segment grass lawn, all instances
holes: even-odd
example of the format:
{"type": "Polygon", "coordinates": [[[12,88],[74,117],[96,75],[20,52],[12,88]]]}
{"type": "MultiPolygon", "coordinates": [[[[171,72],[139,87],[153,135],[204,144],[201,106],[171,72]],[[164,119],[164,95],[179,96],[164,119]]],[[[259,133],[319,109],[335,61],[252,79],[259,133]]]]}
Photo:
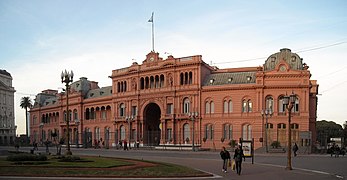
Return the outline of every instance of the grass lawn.
{"type": "Polygon", "coordinates": [[[188,177],[211,176],[210,174],[182,166],[177,165],[129,159],[127,159],[104,157],[80,156],[80,160],[69,162],[63,162],[56,156],[47,156],[47,161],[8,161],[6,156],[0,156],[0,176],[60,176],[83,177],[160,177],[188,177]]]}

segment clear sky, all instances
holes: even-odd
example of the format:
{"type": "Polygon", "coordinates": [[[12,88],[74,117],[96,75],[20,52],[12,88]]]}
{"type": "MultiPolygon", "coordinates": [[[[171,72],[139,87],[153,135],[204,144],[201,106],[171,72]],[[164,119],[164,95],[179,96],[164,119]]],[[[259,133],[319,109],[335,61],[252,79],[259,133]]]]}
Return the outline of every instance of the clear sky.
{"type": "Polygon", "coordinates": [[[290,1],[284,0],[250,1],[238,0],[177,0],[173,1],[161,0],[103,0],[99,1],[85,0],[62,0],[56,1],[34,0],[0,0],[0,69],[4,69],[11,73],[16,91],[15,95],[16,123],[18,127],[17,134],[25,134],[25,125],[24,110],[19,107],[21,97],[30,96],[33,100],[36,94],[46,89],[58,89],[64,86],[60,81],[61,70],[74,70],[75,80],[84,77],[99,82],[100,87],[111,85],[110,75],[112,70],[129,66],[134,61],[141,63],[152,49],[151,38],[151,25],[148,21],[154,11],[155,51],[160,53],[161,57],[166,58],[168,54],[178,57],[197,55],[202,55],[204,62],[223,68],[258,66],[264,63],[267,57],[283,48],[288,48],[299,55],[310,68],[312,79],[318,80],[319,86],[318,116],[317,120],[330,120],[342,125],[347,119],[347,78],[347,0],[296,0],[290,1]]]}

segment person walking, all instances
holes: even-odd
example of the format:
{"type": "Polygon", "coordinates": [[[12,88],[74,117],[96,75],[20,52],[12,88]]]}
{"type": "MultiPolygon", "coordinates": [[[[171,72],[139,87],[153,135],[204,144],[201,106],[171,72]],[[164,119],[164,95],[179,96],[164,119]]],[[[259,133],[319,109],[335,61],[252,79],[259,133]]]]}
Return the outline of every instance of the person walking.
{"type": "Polygon", "coordinates": [[[296,143],[295,143],[293,147],[294,157],[298,156],[297,155],[298,147],[296,143]]]}
{"type": "Polygon", "coordinates": [[[241,144],[240,146],[239,144],[235,150],[234,156],[233,158],[235,161],[236,167],[236,171],[239,176],[241,173],[241,169],[242,159],[244,156],[243,151],[241,147],[241,144]]]}
{"type": "Polygon", "coordinates": [[[221,151],[220,154],[221,158],[223,161],[222,172],[228,173],[227,172],[228,162],[230,162],[230,157],[231,159],[229,151],[228,152],[224,146],[223,146],[221,151]]]}

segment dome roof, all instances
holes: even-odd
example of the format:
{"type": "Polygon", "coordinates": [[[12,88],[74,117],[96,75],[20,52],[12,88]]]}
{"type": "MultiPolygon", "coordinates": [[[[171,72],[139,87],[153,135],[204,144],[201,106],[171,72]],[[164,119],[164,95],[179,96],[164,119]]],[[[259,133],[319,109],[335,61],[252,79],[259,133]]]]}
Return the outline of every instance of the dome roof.
{"type": "Polygon", "coordinates": [[[266,71],[270,71],[275,69],[276,65],[280,63],[281,61],[285,61],[290,67],[290,69],[297,70],[302,70],[304,69],[302,61],[302,57],[301,59],[296,53],[292,53],[290,49],[286,48],[282,48],[284,49],[280,49],[280,52],[275,53],[268,57],[266,61],[265,60],[264,69],[266,71]]]}

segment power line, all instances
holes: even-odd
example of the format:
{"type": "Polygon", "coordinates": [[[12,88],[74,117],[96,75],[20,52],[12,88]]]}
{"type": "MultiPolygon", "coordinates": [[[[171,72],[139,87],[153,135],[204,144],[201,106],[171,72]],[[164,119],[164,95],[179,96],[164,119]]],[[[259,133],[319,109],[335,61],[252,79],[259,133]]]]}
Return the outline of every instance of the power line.
{"type": "Polygon", "coordinates": [[[335,46],[340,45],[346,43],[347,43],[347,41],[342,41],[344,42],[340,42],[332,44],[327,45],[314,48],[311,48],[306,50],[296,51],[296,53],[299,53],[311,51],[322,49],[335,46]]]}
{"type": "Polygon", "coordinates": [[[336,88],[337,87],[347,82],[347,80],[344,81],[340,83],[338,83],[325,90],[322,91],[321,94],[325,92],[329,91],[336,88]]]}
{"type": "MultiPolygon", "coordinates": [[[[331,47],[336,46],[347,43],[347,41],[343,41],[341,42],[337,42],[332,44],[324,45],[316,47],[305,49],[307,48],[303,48],[303,50],[299,50],[295,52],[298,53],[313,51],[316,50],[323,49],[331,47]]],[[[238,60],[225,62],[213,63],[216,64],[227,64],[232,63],[245,62],[258,60],[262,59],[266,59],[268,56],[264,57],[261,57],[248,59],[238,60]]]]}

